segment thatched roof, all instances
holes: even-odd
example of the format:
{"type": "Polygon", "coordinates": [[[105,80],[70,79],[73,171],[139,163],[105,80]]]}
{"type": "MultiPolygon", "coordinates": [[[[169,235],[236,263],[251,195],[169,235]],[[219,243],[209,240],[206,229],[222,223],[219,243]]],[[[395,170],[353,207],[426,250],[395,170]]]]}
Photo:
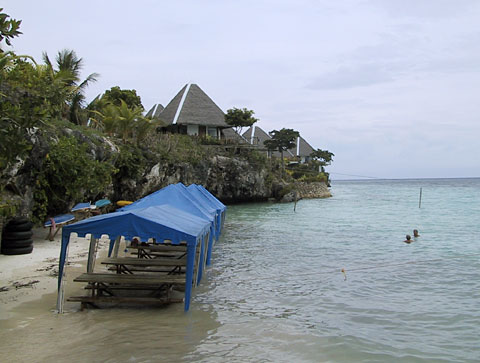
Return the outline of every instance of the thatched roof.
{"type": "Polygon", "coordinates": [[[306,157],[310,156],[311,153],[315,151],[313,148],[303,137],[299,136],[295,142],[296,146],[293,148],[288,150],[295,156],[300,157],[306,157]]]}
{"type": "Polygon", "coordinates": [[[159,118],[159,114],[164,110],[164,106],[160,104],[155,104],[146,114],[145,116],[147,117],[154,118],[159,118]]]}
{"type": "MultiPolygon", "coordinates": [[[[258,126],[252,126],[242,135],[251,145],[258,145],[258,146],[266,149],[267,148],[264,144],[265,141],[271,139],[271,136],[258,126]]],[[[284,154],[284,156],[289,157],[295,156],[288,149],[284,154]]],[[[281,157],[281,153],[277,151],[273,151],[273,155],[277,157],[281,157]]]]}
{"type": "Polygon", "coordinates": [[[225,121],[223,112],[201,88],[195,84],[188,84],[183,87],[158,116],[163,121],[167,124],[202,125],[216,127],[231,127],[225,121]]]}
{"type": "Polygon", "coordinates": [[[231,128],[226,128],[222,130],[223,136],[224,134],[225,139],[235,141],[239,143],[249,143],[243,136],[237,133],[234,129],[230,127],[231,128]]]}

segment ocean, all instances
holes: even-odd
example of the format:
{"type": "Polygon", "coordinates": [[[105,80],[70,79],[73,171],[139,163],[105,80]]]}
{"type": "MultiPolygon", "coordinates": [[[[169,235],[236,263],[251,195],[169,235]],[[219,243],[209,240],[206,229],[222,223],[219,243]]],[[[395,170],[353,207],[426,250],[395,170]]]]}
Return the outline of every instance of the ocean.
{"type": "Polygon", "coordinates": [[[214,248],[213,263],[194,295],[190,312],[184,313],[181,303],[165,308],[119,308],[78,311],[78,304],[67,305],[67,313],[57,316],[53,312],[55,296],[45,296],[36,305],[50,308],[32,313],[32,304],[18,308],[33,316],[25,330],[10,322],[8,327],[16,339],[6,341],[14,350],[31,349],[33,353],[21,356],[35,361],[178,362],[479,362],[480,355],[480,178],[464,179],[332,181],[332,198],[299,201],[294,209],[294,204],[258,203],[229,206],[223,235],[214,248]],[[421,235],[410,244],[404,243],[406,233],[412,235],[413,228],[421,235]],[[423,196],[419,209],[420,188],[423,196]]]}

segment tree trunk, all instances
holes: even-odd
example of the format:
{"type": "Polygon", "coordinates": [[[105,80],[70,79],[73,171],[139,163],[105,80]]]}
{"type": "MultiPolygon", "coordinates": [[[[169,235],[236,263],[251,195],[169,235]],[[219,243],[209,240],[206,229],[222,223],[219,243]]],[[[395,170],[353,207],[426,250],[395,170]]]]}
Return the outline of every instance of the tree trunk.
{"type": "Polygon", "coordinates": [[[282,171],[282,177],[286,176],[285,175],[284,157],[283,153],[283,149],[278,150],[280,151],[281,155],[282,171]]]}

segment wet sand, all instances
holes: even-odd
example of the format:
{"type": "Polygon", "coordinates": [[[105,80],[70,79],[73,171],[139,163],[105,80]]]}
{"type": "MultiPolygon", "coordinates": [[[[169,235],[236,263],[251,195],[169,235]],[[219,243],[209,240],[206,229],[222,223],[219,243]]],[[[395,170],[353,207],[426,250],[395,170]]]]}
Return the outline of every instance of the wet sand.
{"type": "MultiPolygon", "coordinates": [[[[183,357],[193,353],[196,346],[206,339],[209,333],[215,331],[219,325],[215,318],[216,314],[198,308],[188,313],[184,313],[182,304],[173,304],[163,307],[138,306],[134,308],[126,306],[115,306],[102,309],[86,309],[81,311],[79,302],[66,302],[64,314],[56,314],[58,261],[60,250],[60,236],[56,237],[54,241],[45,240],[47,230],[37,229],[34,233],[34,249],[32,254],[15,256],[0,255],[0,348],[3,348],[1,361],[10,362],[107,362],[183,361],[183,357]]],[[[89,238],[79,238],[71,236],[67,269],[65,297],[85,294],[84,283],[74,283],[72,279],[85,271],[89,244],[89,238]]],[[[108,249],[108,238],[100,240],[95,269],[105,268],[99,263],[106,254],[108,249]]],[[[198,290],[202,291],[205,287],[201,285],[198,290]]],[[[122,244],[119,251],[124,251],[122,244]]]]}
{"type": "MultiPolygon", "coordinates": [[[[0,320],[10,318],[16,315],[11,311],[19,305],[26,302],[39,299],[46,294],[56,294],[57,288],[58,268],[61,240],[61,233],[59,232],[53,241],[46,240],[48,229],[38,228],[33,230],[34,248],[32,254],[11,256],[0,254],[0,320]]],[[[89,242],[86,238],[71,237],[70,242],[67,271],[67,288],[72,279],[71,273],[85,265],[88,253],[89,242]]],[[[101,244],[105,246],[108,240],[101,239],[101,244]]],[[[55,302],[49,309],[55,309],[55,302]]]]}

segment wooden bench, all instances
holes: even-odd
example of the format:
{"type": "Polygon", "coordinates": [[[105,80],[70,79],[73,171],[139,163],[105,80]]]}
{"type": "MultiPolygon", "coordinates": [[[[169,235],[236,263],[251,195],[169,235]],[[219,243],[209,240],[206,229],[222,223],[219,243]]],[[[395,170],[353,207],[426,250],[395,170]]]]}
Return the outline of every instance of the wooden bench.
{"type": "Polygon", "coordinates": [[[164,284],[179,285],[185,285],[185,276],[169,275],[157,275],[153,276],[145,275],[129,275],[121,274],[99,273],[84,273],[73,280],[76,282],[83,282],[99,284],[124,284],[141,286],[144,285],[160,285],[164,284]]]}
{"type": "Polygon", "coordinates": [[[85,308],[89,304],[97,308],[97,303],[112,304],[139,304],[143,305],[147,304],[152,305],[164,305],[172,303],[179,303],[183,302],[183,299],[176,299],[168,297],[130,297],[108,296],[74,296],[68,298],[67,301],[74,302],[81,302],[81,309],[85,308]]]}
{"type": "Polygon", "coordinates": [[[154,259],[161,257],[182,258],[186,256],[187,252],[186,246],[172,245],[167,245],[156,244],[152,245],[147,245],[129,246],[128,249],[138,250],[133,254],[136,254],[139,258],[154,259]]]}
{"type": "Polygon", "coordinates": [[[166,272],[170,274],[182,271],[182,267],[186,267],[187,262],[186,258],[158,258],[152,259],[134,258],[130,258],[109,258],[103,261],[102,264],[109,265],[115,265],[116,273],[126,273],[133,274],[133,271],[148,272],[166,272]],[[159,269],[159,267],[170,267],[170,269],[159,269]]]}

